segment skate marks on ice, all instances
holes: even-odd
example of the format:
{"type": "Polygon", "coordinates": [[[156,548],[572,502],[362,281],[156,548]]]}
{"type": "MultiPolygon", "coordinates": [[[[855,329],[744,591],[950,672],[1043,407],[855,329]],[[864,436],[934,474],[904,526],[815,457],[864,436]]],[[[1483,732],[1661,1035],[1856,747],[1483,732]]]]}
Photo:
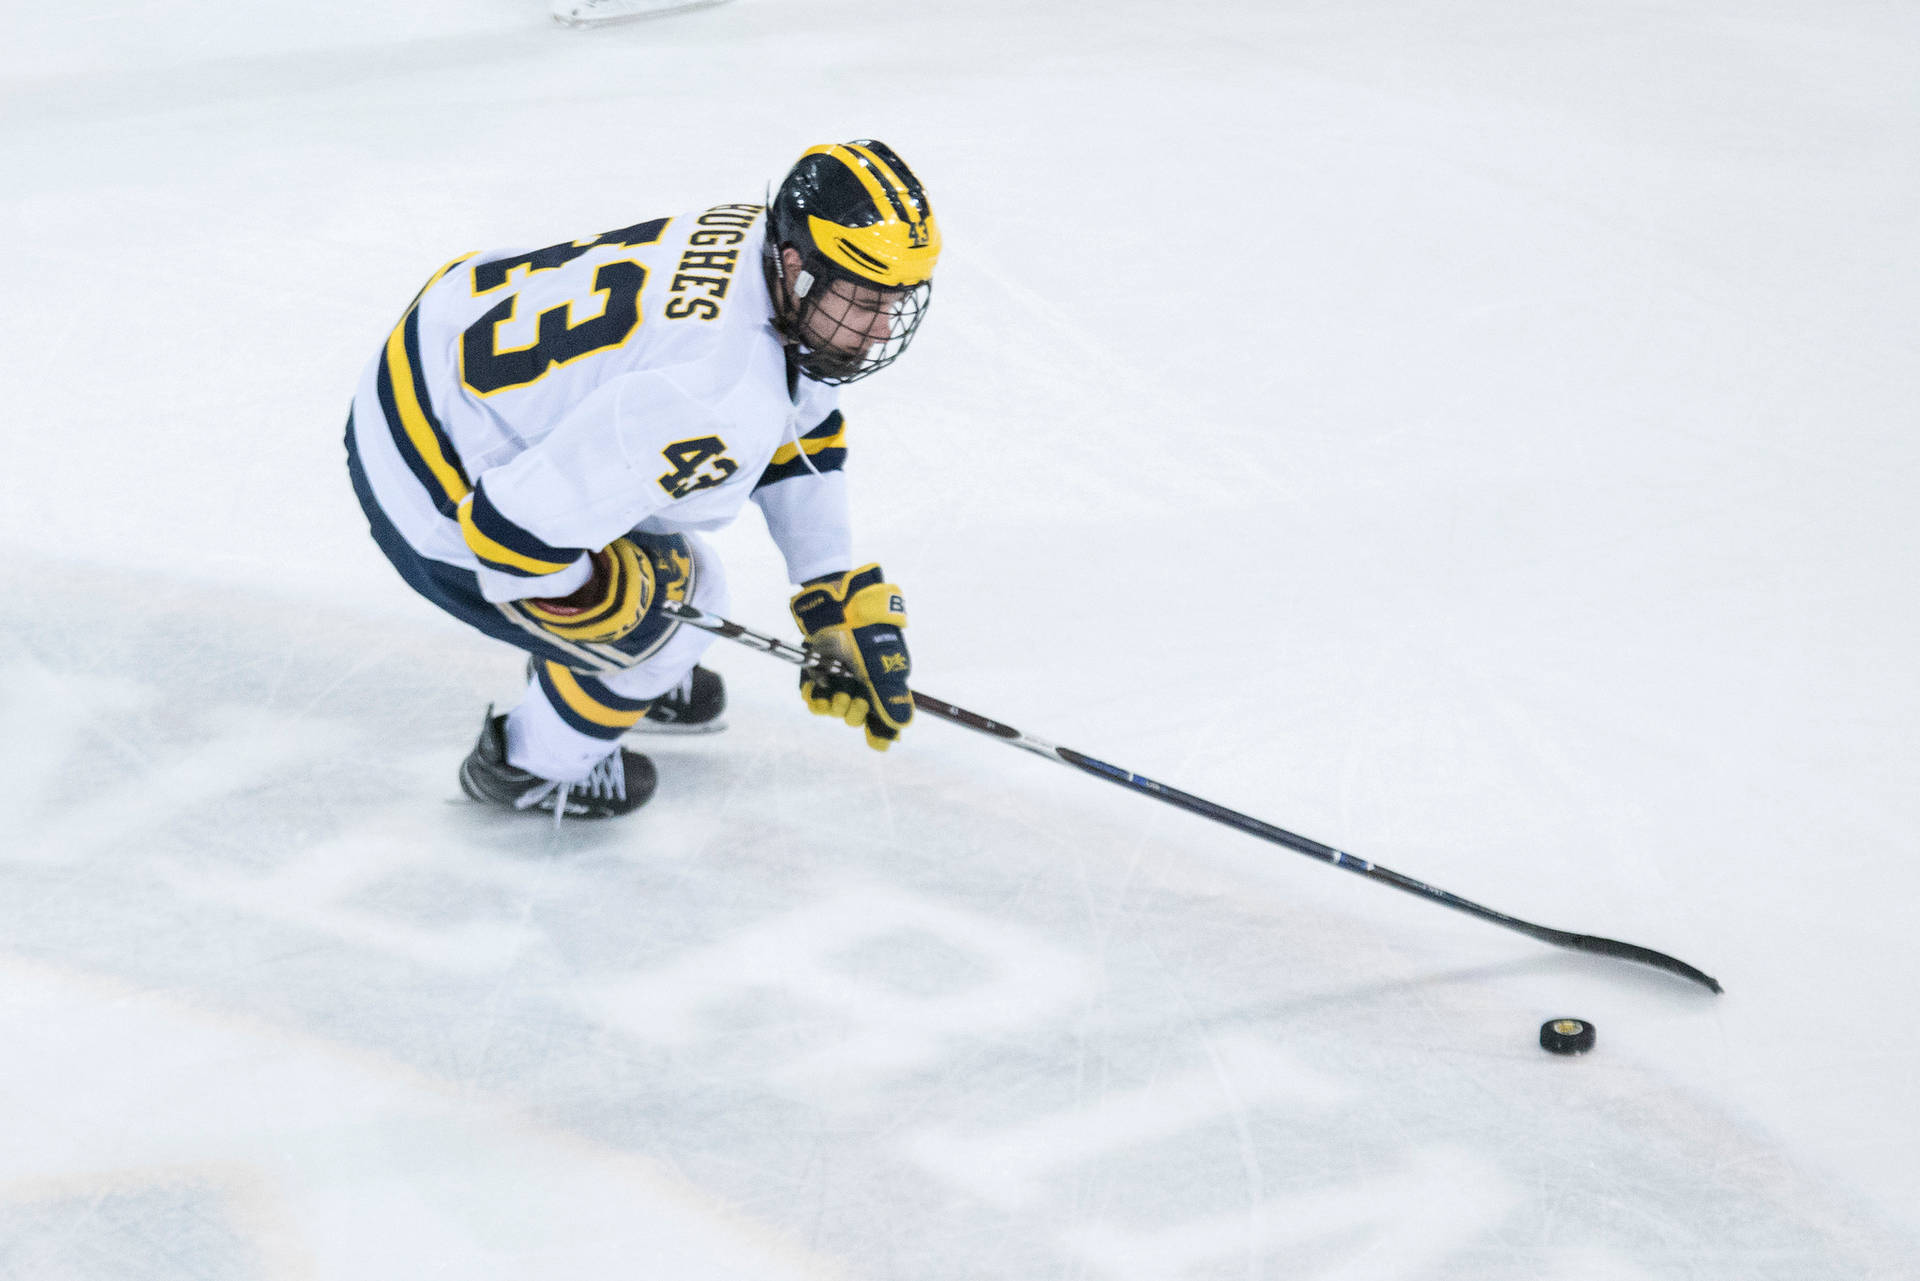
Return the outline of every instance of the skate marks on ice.
{"type": "Polygon", "coordinates": [[[239,1281],[270,1274],[260,1260],[257,1226],[233,1212],[231,1189],[224,1185],[224,1171],[168,1168],[150,1172],[120,1172],[67,1187],[51,1186],[35,1191],[15,1190],[0,1206],[0,1276],[58,1278],[62,1281],[117,1281],[188,1276],[215,1281],[239,1281]]]}
{"type": "MultiPolygon", "coordinates": [[[[720,940],[590,994],[587,1003],[607,1022],[647,1042],[682,1049],[700,1046],[702,1013],[746,1001],[796,1014],[794,1039],[782,1038],[778,1053],[753,1066],[758,1075],[785,1095],[831,1108],[851,1086],[875,1087],[939,1065],[954,1048],[1029,1030],[1070,1014],[1090,990],[1089,968],[1081,957],[1025,932],[918,896],[876,886],[852,886],[828,892],[777,916],[738,928],[720,940]]],[[[736,1049],[752,1056],[759,1038],[745,1038],[736,1049]]]]}
{"type": "Polygon", "coordinates": [[[217,1278],[619,1276],[644,1257],[661,1275],[764,1279],[827,1276],[659,1172],[652,1162],[532,1123],[501,1099],[450,1088],[378,1056],[347,1051],[256,1020],[206,1011],[132,985],[17,962],[0,968],[0,1028],[34,1052],[0,1059],[0,1097],[33,1100],[32,1112],[8,1115],[8,1142],[0,1151],[0,1276],[45,1281],[217,1278]]]}
{"type": "MultiPolygon", "coordinates": [[[[380,1151],[433,1242],[457,1239],[477,1276],[515,1256],[483,1226],[525,1164],[585,1187],[609,1160],[685,1189],[714,1258],[744,1248],[729,1223],[767,1234],[765,1275],[1138,1278],[1361,1277],[1491,1278],[1895,1276],[1907,1246],[1785,1161],[1762,1134],[1630,1063],[1548,1061],[1455,997],[1450,976],[1400,964],[1356,913],[1331,922],[1261,900],[1260,886],[1209,896],[1154,877],[1155,861],[1196,858],[1047,786],[1045,773],[963,752],[890,753],[884,770],[745,678],[729,734],[658,747],[663,796],[628,824],[564,827],[504,819],[458,799],[452,776],[487,699],[512,692],[514,656],[429,619],[416,627],[61,568],[10,621],[0,680],[0,784],[12,835],[0,856],[5,989],[99,985],[123,996],[0,1003],[8,1023],[74,1037],[98,1004],[87,1096],[117,1108],[125,1162],[42,1126],[0,1166],[0,1276],[18,1259],[79,1258],[87,1211],[189,1241],[201,1261],[132,1275],[279,1275],[273,1257],[316,1257],[338,1157],[330,1125],[380,1151]],[[143,1107],[145,1045],[178,1045],[168,1106],[143,1107]],[[320,1119],[287,1144],[276,1082],[298,1080],[320,1119]],[[876,829],[818,824],[823,787],[844,813],[888,813],[876,829]],[[152,1024],[114,1056],[115,1009],[152,1024]],[[166,1116],[226,1113],[227,1127],[167,1127],[166,1116]],[[1355,981],[1353,956],[1381,957],[1389,972],[1355,981]]],[[[11,1083],[32,1108],[74,1110],[52,1071],[11,1083]]],[[[400,1275],[336,1256],[315,1275],[400,1275]]]]}

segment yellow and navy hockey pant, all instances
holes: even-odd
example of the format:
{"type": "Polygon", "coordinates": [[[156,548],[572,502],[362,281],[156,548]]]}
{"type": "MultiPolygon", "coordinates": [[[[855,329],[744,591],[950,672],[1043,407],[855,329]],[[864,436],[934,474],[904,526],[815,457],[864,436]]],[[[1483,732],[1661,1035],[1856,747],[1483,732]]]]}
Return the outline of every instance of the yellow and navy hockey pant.
{"type": "Polygon", "coordinates": [[[484,597],[474,571],[422,555],[407,542],[376,499],[357,450],[354,415],[349,415],[346,437],[348,472],[374,540],[404,581],[420,595],[477,630],[533,655],[534,682],[565,725],[595,740],[614,741],[641,719],[651,701],[680,682],[714,638],[710,633],[676,624],[660,607],[662,600],[684,600],[710,612],[723,613],[728,608],[726,586],[716,554],[693,535],[634,532],[628,535],[650,562],[652,598],[638,627],[615,642],[583,643],[553,635],[521,602],[490,602],[484,597]]]}

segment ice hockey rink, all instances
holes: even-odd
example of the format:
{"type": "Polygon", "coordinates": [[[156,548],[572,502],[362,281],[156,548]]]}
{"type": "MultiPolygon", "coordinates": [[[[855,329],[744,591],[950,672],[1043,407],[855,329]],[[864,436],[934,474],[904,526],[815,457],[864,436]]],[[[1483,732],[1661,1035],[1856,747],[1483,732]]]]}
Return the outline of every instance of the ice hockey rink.
{"type": "MultiPolygon", "coordinates": [[[[1920,436],[1920,10],[1867,0],[1194,0],[747,0],[613,29],[561,30],[540,0],[11,4],[0,24],[0,191],[7,438],[0,497],[0,1277],[25,1281],[575,1279],[1769,1281],[1920,1277],[1920,436]],[[1655,970],[1555,950],[924,717],[887,756],[801,707],[789,667],[722,641],[709,656],[733,696],[725,734],[648,740],[663,777],[656,802],[614,825],[513,820],[462,799],[454,775],[489,701],[514,698],[521,660],[414,598],[376,551],[344,476],[341,425],[358,372],[429,272],[466,250],[551,243],[764,191],[810,144],[880,137],[924,177],[947,240],[931,317],[898,367],[846,391],[858,547],[906,589],[919,688],[1528,919],[1668,950],[1724,981],[1720,998],[1655,970]],[[1598,1025],[1591,1055],[1549,1057],[1535,1035],[1556,1014],[1598,1025]]],[[[719,537],[740,622],[791,635],[781,561],[754,513],[719,537]]]]}

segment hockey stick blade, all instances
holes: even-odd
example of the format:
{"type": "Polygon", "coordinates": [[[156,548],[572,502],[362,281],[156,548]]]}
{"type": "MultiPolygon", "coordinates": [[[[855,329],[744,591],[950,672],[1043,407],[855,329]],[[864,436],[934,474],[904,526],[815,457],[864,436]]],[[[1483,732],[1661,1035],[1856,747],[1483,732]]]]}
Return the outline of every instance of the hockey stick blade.
{"type": "MultiPolygon", "coordinates": [[[[1724,990],[1716,979],[1676,957],[1635,944],[1560,930],[1513,917],[1298,834],[1071,749],[1047,742],[1008,725],[914,690],[914,709],[972,730],[1264,840],[1559,947],[1639,963],[1685,978],[1718,995],[1724,990]]],[[[679,620],[800,666],[850,673],[835,660],[810,649],[759,633],[681,602],[667,600],[663,609],[679,620]]]]}
{"type": "Polygon", "coordinates": [[[1571,949],[1635,962],[1664,970],[1697,983],[1717,995],[1724,990],[1716,979],[1693,966],[1673,956],[1639,945],[1596,936],[1569,934],[1563,939],[1549,940],[1571,949]]]}

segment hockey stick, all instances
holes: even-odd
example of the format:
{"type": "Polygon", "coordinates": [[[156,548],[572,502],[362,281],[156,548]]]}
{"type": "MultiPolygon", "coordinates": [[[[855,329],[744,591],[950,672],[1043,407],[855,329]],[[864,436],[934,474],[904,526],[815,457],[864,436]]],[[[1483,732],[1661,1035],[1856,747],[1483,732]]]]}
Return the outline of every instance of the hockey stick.
{"type": "MultiPolygon", "coordinates": [[[[1550,928],[1502,913],[1342,851],[1068,748],[1052,744],[1011,727],[915,690],[913,697],[916,710],[976,731],[1265,840],[1559,947],[1646,964],[1689,979],[1717,994],[1723,990],[1719,981],[1677,958],[1636,944],[1550,928]]],[[[666,600],[664,610],[680,621],[775,656],[796,665],[845,672],[837,662],[811,650],[754,631],[681,602],[666,600]]]]}

